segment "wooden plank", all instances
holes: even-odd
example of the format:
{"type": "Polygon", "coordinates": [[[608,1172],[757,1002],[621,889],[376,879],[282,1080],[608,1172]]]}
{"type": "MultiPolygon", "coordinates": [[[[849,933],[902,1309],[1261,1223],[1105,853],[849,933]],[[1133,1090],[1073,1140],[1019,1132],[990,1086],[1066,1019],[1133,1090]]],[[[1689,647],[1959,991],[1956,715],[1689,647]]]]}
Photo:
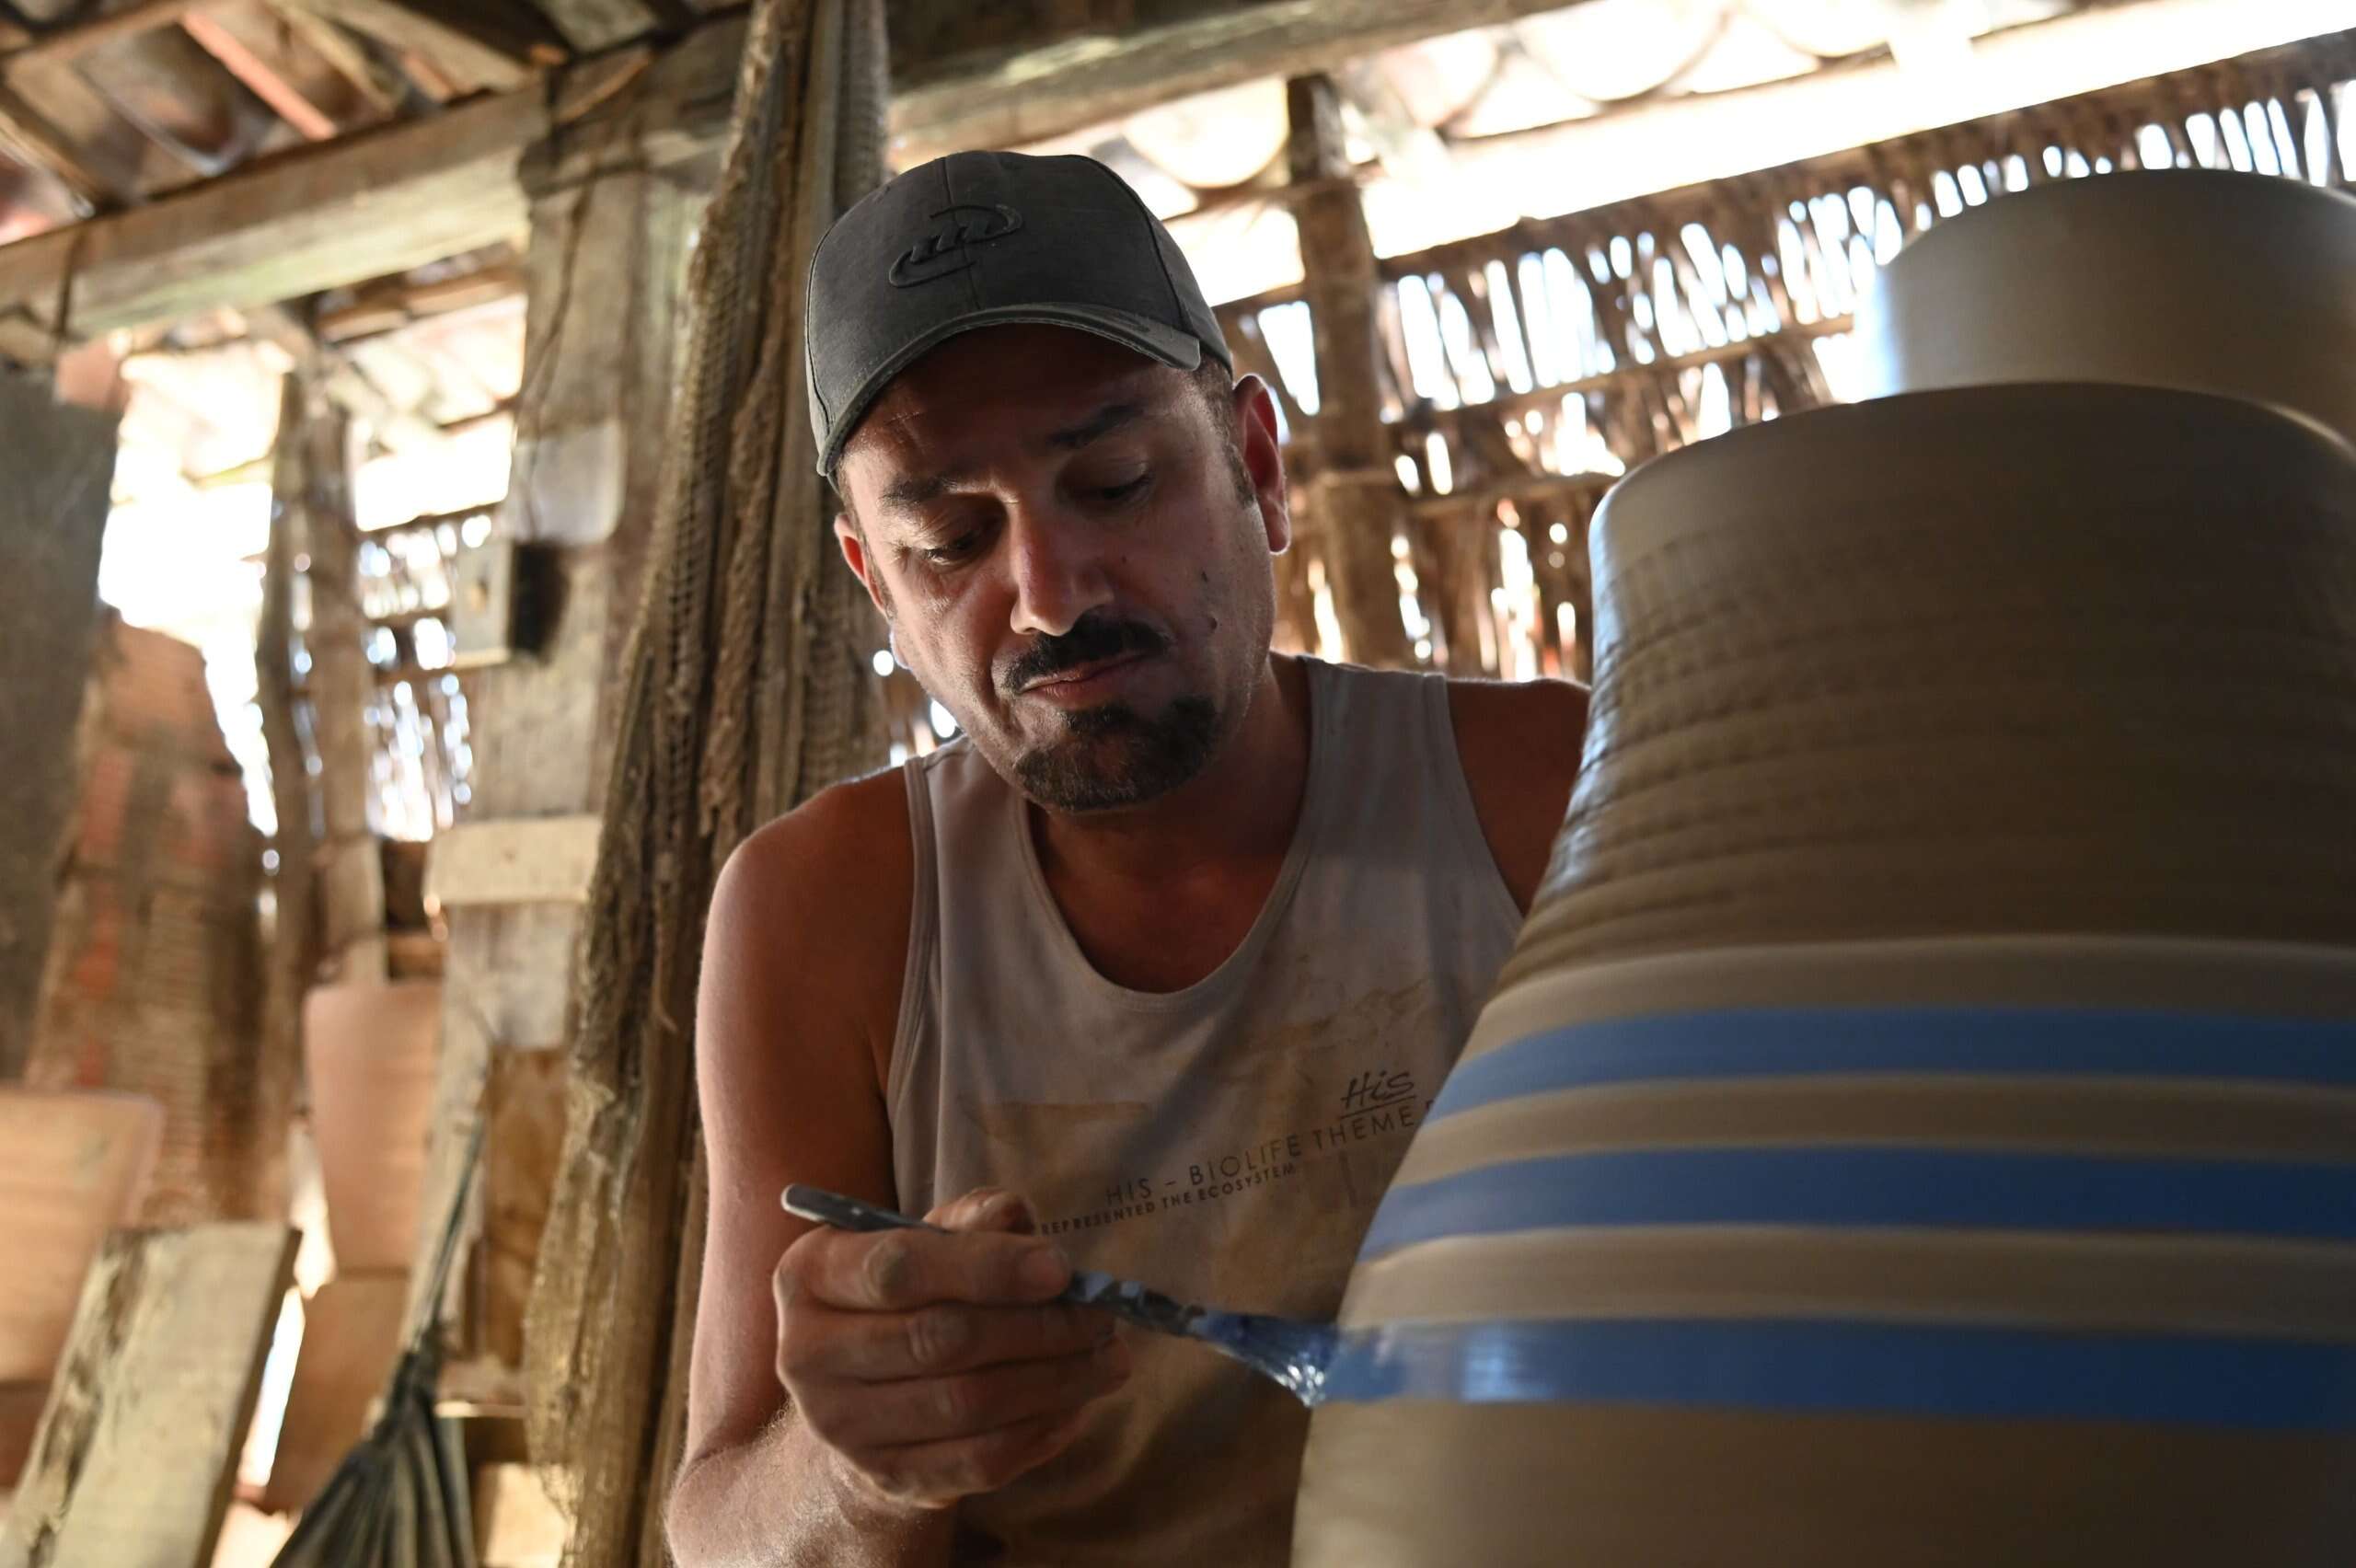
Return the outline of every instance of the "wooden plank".
{"type": "Polygon", "coordinates": [[[406,1272],[417,1244],[420,1196],[436,1075],[442,990],[437,981],[408,981],[380,985],[337,985],[316,988],[306,1001],[305,1037],[313,1133],[319,1150],[329,1233],[340,1268],[369,1272],[406,1272]]]}
{"type": "Polygon", "coordinates": [[[0,1568],[74,1568],[86,1563],[136,1568],[203,1568],[211,1560],[238,1455],[253,1413],[261,1367],[291,1274],[297,1233],[280,1224],[248,1224],[115,1233],[90,1271],[39,1432],[0,1541],[0,1568]]]}
{"type": "Polygon", "coordinates": [[[408,1294],[407,1274],[399,1272],[358,1273],[341,1272],[305,1301],[303,1337],[262,1505],[270,1513],[297,1513],[309,1505],[349,1451],[365,1436],[372,1402],[383,1392],[400,1347],[408,1294]]]}
{"type": "Polygon", "coordinates": [[[568,1060],[563,1050],[496,1049],[492,1057],[487,1096],[487,1124],[480,1178],[483,1216],[482,1251],[477,1294],[482,1304],[481,1346],[496,1362],[519,1367],[523,1363],[525,1320],[551,1199],[560,1177],[568,1111],[568,1060]]]}
{"type": "Polygon", "coordinates": [[[250,307],[385,275],[512,237],[525,228],[528,212],[514,173],[522,150],[546,134],[549,119],[540,92],[488,98],[431,118],[281,156],[138,209],[0,247],[0,316],[15,307],[42,322],[51,320],[67,268],[75,270],[73,331],[83,336],[225,307],[250,307]]]}
{"type": "Polygon", "coordinates": [[[511,91],[524,85],[538,69],[560,63],[566,55],[546,34],[527,27],[514,8],[478,0],[442,5],[424,0],[293,0],[294,4],[398,49],[421,53],[466,86],[496,92],[511,91]]]}
{"type": "Polygon", "coordinates": [[[644,0],[535,0],[538,9],[549,17],[576,51],[586,54],[632,40],[656,29],[665,20],[659,8],[644,0]]]}
{"type": "Polygon", "coordinates": [[[115,182],[87,161],[73,142],[36,107],[0,80],[0,145],[29,165],[55,176],[87,207],[111,207],[123,193],[115,182]]]}
{"type": "Polygon", "coordinates": [[[1169,100],[1271,75],[1293,75],[1424,38],[1506,22],[1563,6],[1564,0],[1270,0],[1242,6],[1202,0],[1186,7],[1168,6],[1154,26],[1136,27],[1124,8],[1104,8],[1098,24],[1073,34],[984,55],[945,52],[940,58],[894,61],[895,97],[892,119],[895,152],[903,163],[962,148],[1018,145],[1112,121],[1169,100]]]}
{"type": "MultiPolygon", "coordinates": [[[[258,154],[282,123],[248,93],[229,78],[179,27],[149,29],[84,57],[72,67],[51,67],[52,78],[69,70],[102,96],[109,108],[198,179],[218,177],[258,154]]],[[[169,185],[185,185],[186,179],[170,178],[169,185]]]]}
{"type": "Polygon", "coordinates": [[[95,50],[176,24],[203,0],[140,0],[134,4],[38,36],[29,42],[0,55],[0,71],[12,70],[23,64],[69,63],[95,50]]]}
{"type": "Polygon", "coordinates": [[[546,903],[580,904],[587,899],[602,819],[594,813],[462,824],[437,836],[432,844],[426,881],[428,904],[445,909],[464,905],[502,905],[546,903]]]}
{"type": "Polygon", "coordinates": [[[522,294],[525,282],[521,264],[490,266],[479,271],[421,283],[398,276],[372,282],[357,290],[352,304],[322,313],[317,317],[316,329],[319,340],[333,345],[404,326],[413,319],[471,308],[522,294]]]}
{"type": "MultiPolygon", "coordinates": [[[[47,321],[70,256],[78,258],[75,329],[85,334],[290,298],[400,271],[512,236],[525,226],[525,204],[514,177],[518,156],[549,133],[550,93],[535,86],[486,98],[430,119],[265,160],[134,212],[0,247],[0,317],[14,307],[47,321]]],[[[895,104],[894,127],[908,148],[1010,144],[1073,129],[1171,96],[1267,74],[1323,50],[1378,46],[1545,8],[1550,0],[1469,0],[1460,13],[1446,0],[1353,0],[1322,21],[1310,0],[1281,0],[1235,10],[1193,0],[1199,12],[1124,40],[1093,34],[1005,53],[960,52],[955,29],[936,41],[942,55],[899,62],[910,87],[895,104]]],[[[707,153],[723,135],[744,37],[742,18],[726,17],[697,29],[659,61],[642,92],[663,108],[649,117],[650,148],[667,160],[707,153]]],[[[422,54],[436,54],[420,27],[497,78],[521,82],[532,52],[514,40],[477,53],[450,41],[455,22],[380,0],[273,0],[276,5],[377,33],[402,32],[422,54]]]]}
{"type": "Polygon", "coordinates": [[[402,86],[388,69],[379,64],[352,35],[335,23],[302,8],[296,0],[260,0],[260,6],[291,37],[329,66],[371,107],[378,118],[390,117],[399,110],[402,100],[402,86]]]}
{"type": "Polygon", "coordinates": [[[132,1219],[144,1201],[163,1133],[163,1107],[149,1098],[123,1094],[50,1092],[13,1086],[0,1088],[0,1257],[7,1260],[8,1286],[0,1292],[0,1382],[47,1380],[58,1362],[87,1272],[106,1233],[132,1219]]]}
{"type": "MultiPolygon", "coordinates": [[[[525,1053],[557,1057],[566,1039],[572,956],[579,937],[581,905],[537,904],[509,906],[458,906],[448,911],[441,1047],[436,1064],[426,1167],[418,1205],[421,1223],[412,1242],[412,1257],[429,1259],[459,1182],[466,1150],[478,1120],[498,1118],[494,1086],[502,1058],[525,1053]]],[[[481,1239],[479,1227],[467,1237],[469,1247],[481,1239]]],[[[422,1265],[412,1282],[422,1292],[422,1265]]]]}
{"type": "MultiPolygon", "coordinates": [[[[431,120],[262,163],[154,206],[0,248],[0,317],[17,309],[46,320],[73,247],[83,247],[77,329],[87,333],[317,293],[507,238],[522,228],[524,202],[512,179],[517,156],[549,131],[549,94],[536,88],[496,96],[431,120]]],[[[1162,8],[1155,26],[1122,32],[1107,25],[995,52],[964,48],[956,26],[894,62],[898,86],[892,122],[903,158],[972,145],[1008,145],[1065,133],[1170,98],[1555,7],[1555,0],[1278,0],[1237,7],[1188,0],[1162,8]]],[[[2108,52],[2110,81],[2212,58],[2194,40],[2224,36],[2243,50],[2274,44],[2304,25],[2294,19],[2254,31],[2246,0],[2141,0],[1994,35],[1978,47],[2029,67],[2047,39],[2068,35],[2073,61],[2108,52]],[[2111,47],[2149,19],[2156,43],[2130,51],[2111,47]]],[[[743,36],[742,19],[728,17],[695,30],[655,64],[664,112],[648,125],[649,156],[666,161],[708,152],[722,135],[743,36]]],[[[1857,138],[1855,117],[1775,112],[1764,87],[1579,121],[1559,133],[1660,139],[1646,114],[1743,115],[1739,134],[1708,137],[1679,119],[1675,145],[1726,147],[1743,169],[1807,150],[1753,135],[1758,123],[1847,125],[1843,144],[1857,138]]],[[[2085,90],[2040,65],[2036,96],[2085,90]]],[[[2027,78],[1989,56],[1976,80],[2007,84],[2027,78]]],[[[1899,84],[1917,128],[1934,109],[1899,84]]],[[[1580,164],[1644,163],[1588,151],[1581,142],[1580,164]]]]}
{"type": "MultiPolygon", "coordinates": [[[[24,1077],[51,992],[46,981],[55,934],[65,927],[59,906],[69,850],[78,833],[87,780],[75,739],[89,714],[86,699],[100,634],[96,592],[110,485],[121,436],[114,414],[64,400],[62,378],[0,372],[0,474],[6,480],[6,527],[0,530],[0,733],[7,736],[8,761],[0,769],[0,1081],[24,1077]]],[[[95,368],[101,399],[110,375],[102,354],[95,368]]]]}
{"type": "MultiPolygon", "coordinates": [[[[194,41],[308,141],[332,140],[342,129],[334,109],[338,106],[316,79],[305,83],[302,59],[291,51],[292,37],[270,23],[254,26],[263,16],[247,7],[225,6],[191,11],[182,20],[183,29],[194,41]]],[[[349,85],[330,76],[346,98],[353,95],[349,85]]]]}

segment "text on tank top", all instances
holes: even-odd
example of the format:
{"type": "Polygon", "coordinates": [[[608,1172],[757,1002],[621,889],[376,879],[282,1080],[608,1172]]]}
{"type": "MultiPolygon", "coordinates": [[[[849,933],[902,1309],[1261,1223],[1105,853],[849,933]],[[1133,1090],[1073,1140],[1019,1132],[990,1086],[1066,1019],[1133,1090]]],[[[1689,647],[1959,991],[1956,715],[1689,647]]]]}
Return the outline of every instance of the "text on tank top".
{"type": "MultiPolygon", "coordinates": [[[[984,1184],[1022,1193],[1076,1265],[1134,1278],[1181,1298],[1236,1309],[1331,1319],[1370,1216],[1508,954],[1521,918],[1486,847],[1457,756],[1444,679],[1306,661],[1311,732],[1307,786],[1293,843],[1263,910],[1235,951],[1207,978],[1174,994],[1135,992],[1109,982],[1086,961],[1045,885],[1023,800],[962,742],[907,765],[917,865],[916,910],[887,1090],[899,1204],[914,1214],[984,1184]]],[[[1254,1568],[1285,1562],[1306,1413],[1290,1397],[1201,1345],[1131,1332],[1136,1371],[1063,1456],[1005,1488],[961,1505],[959,1561],[1061,1568],[1254,1568]]]]}

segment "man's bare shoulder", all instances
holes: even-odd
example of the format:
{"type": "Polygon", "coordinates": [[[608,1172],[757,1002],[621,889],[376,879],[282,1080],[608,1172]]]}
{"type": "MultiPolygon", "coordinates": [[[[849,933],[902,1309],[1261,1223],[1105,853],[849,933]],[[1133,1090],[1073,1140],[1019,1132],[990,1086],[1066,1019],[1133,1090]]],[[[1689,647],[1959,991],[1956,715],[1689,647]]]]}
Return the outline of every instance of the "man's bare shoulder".
{"type": "Polygon", "coordinates": [[[834,897],[855,891],[829,882],[850,872],[855,884],[888,881],[893,870],[914,871],[906,778],[902,769],[891,768],[830,787],[756,831],[731,856],[721,883],[740,882],[745,894],[768,900],[798,895],[814,879],[834,897]]]}
{"type": "Polygon", "coordinates": [[[880,1073],[886,1064],[896,1019],[913,906],[914,853],[904,775],[894,769],[831,787],[750,836],[731,857],[715,888],[708,936],[707,981],[750,1000],[791,998],[792,1011],[806,1021],[852,1030],[867,1043],[880,1073]]]}
{"type": "Polygon", "coordinates": [[[1449,687],[1451,718],[1461,762],[1484,834],[1508,887],[1525,909],[1537,890],[1578,771],[1588,713],[1588,688],[1559,680],[1515,682],[1450,680],[1449,687]]]}

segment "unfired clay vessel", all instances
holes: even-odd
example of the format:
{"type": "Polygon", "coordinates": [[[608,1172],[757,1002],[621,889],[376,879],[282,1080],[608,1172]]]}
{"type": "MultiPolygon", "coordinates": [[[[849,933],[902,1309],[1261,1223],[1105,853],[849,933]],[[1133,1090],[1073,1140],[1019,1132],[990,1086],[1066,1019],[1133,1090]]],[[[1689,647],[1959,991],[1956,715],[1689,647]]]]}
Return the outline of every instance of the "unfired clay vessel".
{"type": "Polygon", "coordinates": [[[2130,171],[2051,183],[1994,199],[1917,236],[1883,271],[1859,308],[1857,327],[1867,397],[1970,385],[2087,380],[2216,391],[2295,410],[2356,439],[2356,199],[2294,179],[2215,169],[2130,171]]]}
{"type": "Polygon", "coordinates": [[[2006,1568],[2343,1568],[2356,1562],[2356,453],[2316,426],[2249,403],[2169,390],[2067,384],[1928,393],[1801,415],[1694,446],[1644,467],[1612,494],[1596,522],[1597,686],[1585,770],[1545,889],[1497,991],[1376,1218],[1348,1290],[1329,1402],[1314,1417],[1297,1518],[1296,1567],[2006,1568]]]}

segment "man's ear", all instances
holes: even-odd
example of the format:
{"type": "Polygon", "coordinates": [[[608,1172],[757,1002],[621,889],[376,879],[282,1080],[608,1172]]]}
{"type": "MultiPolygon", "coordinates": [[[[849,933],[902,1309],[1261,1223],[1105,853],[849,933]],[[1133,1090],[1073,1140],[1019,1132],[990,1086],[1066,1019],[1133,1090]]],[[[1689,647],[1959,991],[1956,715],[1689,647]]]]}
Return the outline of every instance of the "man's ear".
{"type": "Polygon", "coordinates": [[[866,590],[879,613],[889,617],[888,599],[877,575],[861,533],[852,514],[846,511],[836,515],[833,526],[842,554],[847,563],[866,590]]]}
{"type": "Polygon", "coordinates": [[[1261,513],[1271,554],[1283,554],[1290,546],[1293,536],[1287,482],[1277,429],[1277,411],[1269,388],[1258,375],[1247,374],[1236,383],[1233,392],[1239,451],[1261,513]]]}

